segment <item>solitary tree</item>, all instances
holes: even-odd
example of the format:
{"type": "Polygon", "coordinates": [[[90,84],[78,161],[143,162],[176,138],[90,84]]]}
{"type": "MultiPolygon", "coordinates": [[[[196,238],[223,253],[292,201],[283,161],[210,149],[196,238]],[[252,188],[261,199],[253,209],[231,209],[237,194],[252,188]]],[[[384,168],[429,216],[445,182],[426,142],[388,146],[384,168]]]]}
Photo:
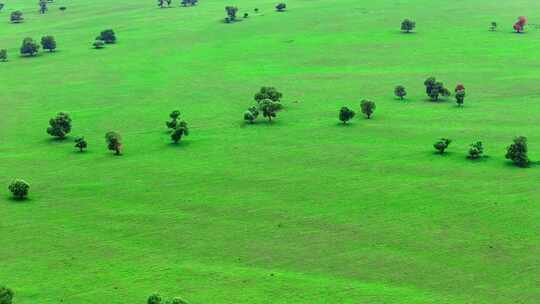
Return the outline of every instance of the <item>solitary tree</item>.
{"type": "Polygon", "coordinates": [[[437,101],[439,98],[439,96],[450,96],[450,91],[446,88],[445,88],[443,83],[442,82],[438,82],[435,77],[429,77],[424,83],[426,90],[427,95],[429,96],[432,101],[437,101]]]}
{"type": "Polygon", "coordinates": [[[361,105],[361,110],[363,114],[368,118],[366,119],[370,119],[376,107],[375,103],[372,101],[366,100],[362,100],[361,105]]]}
{"type": "Polygon", "coordinates": [[[254,122],[257,118],[259,114],[259,112],[257,108],[255,107],[251,107],[246,111],[244,113],[244,120],[250,124],[253,124],[254,122]]]}
{"type": "Polygon", "coordinates": [[[23,22],[24,18],[23,17],[23,13],[20,11],[13,11],[10,16],[10,21],[13,23],[19,23],[23,22]]]}
{"type": "Polygon", "coordinates": [[[79,149],[80,152],[83,152],[87,147],[87,141],[83,138],[85,137],[77,137],[75,140],[75,147],[79,149]]]}
{"type": "Polygon", "coordinates": [[[151,294],[147,300],[147,304],[161,304],[162,300],[161,296],[158,294],[151,294]]]}
{"type": "Polygon", "coordinates": [[[262,113],[264,117],[265,117],[271,122],[273,118],[277,117],[277,113],[281,108],[281,104],[278,102],[273,101],[269,99],[264,99],[266,100],[262,100],[259,104],[259,109],[262,113]]]}
{"type": "Polygon", "coordinates": [[[9,288],[2,286],[0,286],[0,304],[12,304],[12,301],[14,296],[14,292],[9,288]]]}
{"type": "Polygon", "coordinates": [[[8,188],[15,198],[20,199],[24,199],[28,194],[30,186],[27,182],[21,179],[14,179],[16,180],[12,181],[8,188]]]}
{"type": "Polygon", "coordinates": [[[405,87],[401,85],[399,85],[395,87],[394,92],[395,96],[399,97],[402,101],[404,98],[407,94],[405,87]]]}
{"type": "Polygon", "coordinates": [[[114,44],[116,41],[117,40],[114,32],[112,29],[108,29],[103,31],[102,31],[98,37],[96,37],[96,40],[100,40],[105,42],[107,44],[114,44]]]}
{"type": "Polygon", "coordinates": [[[522,136],[514,138],[514,143],[507,148],[506,159],[510,159],[516,166],[523,167],[529,167],[530,161],[527,155],[528,151],[527,142],[527,138],[522,136]]]}
{"type": "Polygon", "coordinates": [[[496,31],[497,27],[497,22],[493,22],[495,21],[491,22],[490,26],[490,30],[492,31],[496,31]]]}
{"type": "Polygon", "coordinates": [[[519,20],[515,23],[513,27],[516,33],[522,33],[524,30],[525,26],[527,23],[527,18],[523,16],[521,16],[517,19],[519,20]]]}
{"type": "Polygon", "coordinates": [[[341,108],[339,114],[339,120],[343,122],[343,124],[345,124],[355,116],[355,112],[347,107],[345,107],[345,106],[341,108]]]}
{"type": "Polygon", "coordinates": [[[56,117],[50,119],[49,121],[49,125],[50,125],[47,129],[47,133],[53,136],[57,137],[61,139],[64,139],[69,132],[70,134],[71,128],[71,124],[72,120],[69,115],[69,114],[63,112],[59,112],[56,117]]]}
{"type": "Polygon", "coordinates": [[[8,56],[7,54],[7,50],[5,49],[0,49],[0,61],[4,62],[7,61],[8,56]]]}
{"type": "Polygon", "coordinates": [[[120,155],[123,148],[122,140],[121,136],[117,132],[111,131],[106,133],[105,137],[108,149],[115,152],[115,155],[120,155]]]}
{"type": "Polygon", "coordinates": [[[278,12],[282,12],[285,11],[286,7],[286,4],[284,3],[280,3],[276,5],[276,9],[278,12]]]}
{"type": "Polygon", "coordinates": [[[455,96],[456,100],[456,103],[459,105],[457,106],[462,106],[464,102],[464,99],[466,95],[464,90],[459,90],[461,91],[456,92],[455,96]]]}
{"type": "Polygon", "coordinates": [[[405,33],[409,33],[414,30],[414,29],[416,25],[417,24],[413,21],[408,19],[406,19],[402,21],[401,26],[401,30],[405,32],[405,33]]]}
{"type": "Polygon", "coordinates": [[[40,46],[31,38],[28,37],[23,40],[20,50],[21,55],[35,56],[38,53],[40,46]]]}
{"type": "Polygon", "coordinates": [[[174,128],[172,133],[171,136],[172,141],[176,144],[177,143],[181,140],[183,136],[188,136],[189,134],[189,130],[186,122],[182,121],[181,120],[175,128],[174,128]]]}
{"type": "Polygon", "coordinates": [[[479,141],[470,145],[468,158],[474,160],[481,158],[483,153],[483,145],[481,141],[479,141]]]}
{"type": "Polygon", "coordinates": [[[448,147],[452,141],[450,139],[444,138],[442,138],[433,145],[436,150],[441,154],[443,154],[448,147]]]}
{"type": "Polygon", "coordinates": [[[237,7],[231,6],[226,6],[225,8],[227,16],[225,19],[226,24],[227,23],[230,23],[236,21],[236,16],[238,9],[237,7]]]}
{"type": "Polygon", "coordinates": [[[171,120],[166,122],[166,126],[171,129],[172,129],[176,128],[178,124],[178,120],[180,116],[181,112],[177,110],[173,110],[169,115],[169,116],[171,120]]]}
{"type": "Polygon", "coordinates": [[[269,99],[275,102],[279,102],[283,95],[282,93],[278,91],[275,87],[261,87],[261,89],[254,96],[255,101],[259,102],[266,99],[269,99]]]}
{"type": "Polygon", "coordinates": [[[198,2],[198,0],[182,0],[181,3],[182,6],[195,6],[198,2]]]}
{"type": "Polygon", "coordinates": [[[39,11],[42,14],[46,14],[44,13],[48,10],[47,7],[47,0],[40,0],[39,3],[40,8],[39,11]]]}
{"type": "Polygon", "coordinates": [[[43,36],[41,40],[41,44],[44,50],[45,49],[50,51],[48,52],[53,52],[56,48],[56,42],[54,37],[52,36],[43,36]]]}

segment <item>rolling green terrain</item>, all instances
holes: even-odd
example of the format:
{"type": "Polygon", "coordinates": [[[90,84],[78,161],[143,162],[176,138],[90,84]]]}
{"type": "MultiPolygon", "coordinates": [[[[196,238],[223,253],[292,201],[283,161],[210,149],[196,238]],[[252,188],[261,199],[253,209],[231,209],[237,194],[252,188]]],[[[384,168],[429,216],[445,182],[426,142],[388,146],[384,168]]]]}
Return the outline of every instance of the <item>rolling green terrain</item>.
{"type": "Polygon", "coordinates": [[[196,7],[159,9],[154,1],[56,0],[45,15],[39,15],[37,0],[4,0],[6,6],[0,14],[0,49],[7,47],[10,61],[0,64],[0,231],[0,283],[16,291],[15,304],[46,303],[144,303],[153,291],[167,297],[180,296],[193,304],[266,303],[386,303],[533,304],[540,303],[540,165],[519,169],[504,159],[505,150],[515,136],[528,136],[531,160],[540,162],[540,30],[530,25],[526,34],[512,34],[512,25],[520,14],[539,24],[540,2],[532,0],[377,0],[289,0],[287,12],[274,12],[275,0],[202,0],[196,7]],[[274,86],[284,93],[284,109],[271,125],[261,118],[256,125],[245,125],[241,113],[254,104],[253,95],[263,85],[274,86]],[[423,83],[428,76],[435,76],[451,89],[460,82],[468,89],[464,107],[458,109],[452,96],[438,103],[428,102],[423,83]],[[59,50],[32,58],[19,57],[18,50],[24,36],[38,40],[45,35],[55,35],[59,50]],[[67,140],[55,140],[46,133],[49,118],[64,110],[73,117],[73,130],[67,140]],[[358,112],[361,98],[373,99],[378,107],[370,121],[358,114],[347,127],[338,123],[338,108],[347,105],[358,112]],[[191,134],[178,145],[172,145],[164,123],[175,108],[189,124],[191,134]],[[15,178],[23,178],[32,184],[28,201],[12,200],[6,186],[15,178]],[[113,129],[124,136],[124,155],[116,156],[106,148],[104,134],[113,129]],[[114,28],[119,42],[99,51],[90,47],[96,36],[106,28],[114,28]],[[235,24],[224,24],[225,5],[234,5],[251,17],[235,24]],[[483,140],[488,158],[475,162],[465,158],[470,143],[483,140]],[[435,155],[432,144],[441,136],[453,139],[446,155],[435,155]],[[398,30],[404,17],[417,21],[416,33],[403,34],[398,30]],[[73,146],[75,136],[86,136],[89,151],[80,154],[73,146]],[[9,24],[9,12],[19,9],[24,11],[25,23],[9,24]],[[408,89],[406,101],[395,99],[392,89],[400,83],[408,89]],[[499,23],[498,32],[488,31],[491,20],[499,23]]]}

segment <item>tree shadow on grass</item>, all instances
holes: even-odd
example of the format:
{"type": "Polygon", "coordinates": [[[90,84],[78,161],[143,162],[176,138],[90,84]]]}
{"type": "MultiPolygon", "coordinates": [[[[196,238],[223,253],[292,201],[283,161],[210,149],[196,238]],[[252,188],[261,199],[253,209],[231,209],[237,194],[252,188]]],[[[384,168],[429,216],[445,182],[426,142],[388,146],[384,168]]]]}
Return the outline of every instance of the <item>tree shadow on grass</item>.
{"type": "Polygon", "coordinates": [[[27,197],[25,198],[17,198],[11,195],[8,195],[5,199],[11,202],[19,204],[30,203],[33,201],[32,198],[27,197]]]}

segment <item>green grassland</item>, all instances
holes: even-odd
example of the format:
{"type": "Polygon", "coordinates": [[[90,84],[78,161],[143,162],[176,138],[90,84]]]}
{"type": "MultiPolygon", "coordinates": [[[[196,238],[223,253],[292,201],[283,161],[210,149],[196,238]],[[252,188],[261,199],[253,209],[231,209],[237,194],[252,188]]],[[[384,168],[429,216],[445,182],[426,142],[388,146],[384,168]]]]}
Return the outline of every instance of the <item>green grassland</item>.
{"type": "Polygon", "coordinates": [[[521,170],[504,159],[505,149],[516,135],[528,136],[531,160],[540,161],[540,30],[529,26],[527,34],[511,34],[517,16],[527,15],[533,24],[540,16],[540,2],[531,0],[496,1],[490,0],[291,0],[285,13],[274,12],[275,0],[202,0],[198,7],[158,9],[154,1],[56,0],[46,15],[39,15],[36,0],[5,0],[6,7],[0,14],[0,48],[8,48],[10,61],[0,64],[0,219],[0,284],[16,290],[16,304],[43,303],[143,303],[153,291],[168,297],[182,296],[191,303],[404,303],[531,304],[540,302],[540,165],[521,170]],[[243,124],[242,111],[254,104],[253,95],[263,85],[275,86],[284,93],[284,109],[273,123],[243,124]],[[452,97],[440,103],[428,102],[422,81],[434,75],[451,88],[462,82],[468,90],[464,108],[457,108],[452,97]],[[18,48],[26,35],[38,40],[44,35],[55,35],[59,51],[27,59],[18,56],[18,48]],[[348,127],[338,124],[338,109],[345,105],[358,110],[362,98],[374,99],[378,107],[371,121],[358,116],[348,127]],[[53,140],[45,131],[49,119],[61,110],[72,114],[74,129],[66,141],[53,140]],[[192,132],[177,146],[171,144],[164,122],[173,109],[180,109],[192,132]],[[23,202],[11,200],[6,188],[13,178],[22,178],[31,183],[30,198],[23,202]],[[124,155],[117,157],[105,148],[104,134],[112,129],[124,135],[124,155]],[[100,51],[90,48],[95,37],[106,28],[114,28],[119,42],[100,51]],[[469,143],[483,140],[488,158],[475,163],[465,158],[469,143]],[[240,15],[250,11],[250,19],[233,24],[223,24],[225,5],[238,5],[240,15]],[[442,136],[454,139],[447,155],[435,155],[432,143],[442,136]],[[409,17],[417,22],[416,34],[400,34],[400,20],[409,17]],[[87,153],[77,153],[72,138],[83,135],[90,142],[87,153]],[[410,92],[405,103],[393,97],[393,88],[402,83],[410,92]],[[20,8],[25,14],[25,23],[9,24],[9,13],[20,8]],[[497,33],[487,30],[491,20],[500,23],[497,33]]]}

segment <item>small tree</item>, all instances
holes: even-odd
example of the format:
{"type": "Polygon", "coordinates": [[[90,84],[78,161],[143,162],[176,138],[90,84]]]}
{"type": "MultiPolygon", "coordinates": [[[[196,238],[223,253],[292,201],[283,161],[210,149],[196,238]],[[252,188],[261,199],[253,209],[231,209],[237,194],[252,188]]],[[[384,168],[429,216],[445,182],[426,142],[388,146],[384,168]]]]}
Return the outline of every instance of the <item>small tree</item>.
{"type": "Polygon", "coordinates": [[[13,195],[16,199],[23,199],[27,197],[30,188],[29,184],[25,181],[21,179],[17,179],[13,181],[12,181],[8,188],[9,190],[13,195]]]}
{"type": "Polygon", "coordinates": [[[341,108],[339,114],[339,120],[343,122],[343,124],[345,124],[355,116],[355,112],[347,107],[345,107],[345,106],[341,108]]]}
{"type": "Polygon", "coordinates": [[[251,107],[246,111],[244,113],[244,120],[248,122],[249,124],[253,124],[254,122],[257,118],[259,114],[259,112],[257,108],[255,107],[251,107]]]}
{"type": "Polygon", "coordinates": [[[189,135],[189,131],[187,123],[181,120],[173,131],[171,135],[171,139],[175,144],[179,142],[182,138],[183,136],[187,136],[189,135]]]}
{"type": "Polygon", "coordinates": [[[225,22],[230,23],[236,21],[236,16],[238,9],[237,7],[231,6],[226,6],[225,9],[227,16],[225,19],[225,22]]]}
{"type": "Polygon", "coordinates": [[[75,140],[75,147],[79,149],[80,152],[83,152],[87,147],[87,141],[83,138],[85,137],[77,137],[75,140]]]}
{"type": "Polygon", "coordinates": [[[47,0],[40,0],[39,3],[40,8],[39,11],[42,14],[46,14],[44,13],[48,10],[47,7],[47,0]]]}
{"type": "Polygon", "coordinates": [[[175,129],[176,128],[178,124],[178,120],[181,114],[180,111],[176,110],[173,110],[169,115],[169,116],[171,120],[167,122],[166,121],[166,126],[171,129],[175,129]]]}
{"type": "Polygon", "coordinates": [[[493,22],[495,21],[491,22],[490,26],[490,30],[492,31],[496,31],[497,27],[497,22],[493,22]]]}
{"type": "Polygon", "coordinates": [[[5,49],[0,49],[0,61],[4,62],[7,61],[8,56],[7,54],[7,50],[5,49]]]}
{"type": "Polygon", "coordinates": [[[518,19],[518,20],[514,25],[513,27],[516,33],[522,33],[524,30],[527,23],[527,18],[523,16],[520,16],[518,19]]]}
{"type": "Polygon", "coordinates": [[[115,43],[117,39],[113,30],[112,29],[109,29],[102,31],[98,37],[96,37],[96,40],[100,40],[107,44],[113,44],[115,43]]]}
{"type": "Polygon", "coordinates": [[[21,55],[35,56],[38,52],[40,47],[32,38],[25,38],[22,43],[20,50],[21,55]]]}
{"type": "Polygon", "coordinates": [[[444,138],[442,138],[433,145],[436,150],[441,154],[443,154],[448,147],[452,141],[450,139],[444,138]]]}
{"type": "Polygon", "coordinates": [[[12,301],[14,296],[14,292],[9,288],[2,286],[0,286],[0,304],[12,304],[12,301]]]}
{"type": "Polygon", "coordinates": [[[246,13],[244,13],[243,18],[245,19],[249,17],[249,15],[246,11],[246,13]]]}
{"type": "Polygon", "coordinates": [[[147,304],[161,304],[162,299],[160,295],[158,294],[151,294],[147,300],[147,304]]]}
{"type": "Polygon", "coordinates": [[[442,82],[438,82],[435,77],[429,77],[424,83],[426,90],[427,95],[429,96],[432,101],[437,101],[439,98],[439,96],[450,96],[450,91],[446,88],[445,88],[443,83],[442,82]]]}
{"type": "Polygon", "coordinates": [[[475,160],[481,158],[483,153],[483,145],[481,141],[479,141],[470,145],[468,158],[472,160],[475,160]]]}
{"type": "Polygon", "coordinates": [[[285,11],[286,7],[286,4],[284,3],[280,3],[276,5],[276,9],[278,12],[282,12],[285,11]]]}
{"type": "Polygon", "coordinates": [[[275,102],[269,99],[264,99],[266,100],[262,100],[259,104],[259,109],[262,113],[264,117],[265,117],[270,121],[268,122],[272,122],[272,119],[276,117],[279,110],[281,110],[281,105],[277,102],[275,102]]]}
{"type": "Polygon", "coordinates": [[[413,21],[408,19],[406,19],[402,21],[401,26],[401,31],[406,32],[404,33],[409,33],[414,30],[414,29],[416,25],[417,24],[413,21]]]}
{"type": "Polygon", "coordinates": [[[56,117],[50,119],[49,121],[49,125],[50,125],[47,129],[47,133],[53,136],[57,137],[61,139],[64,139],[69,132],[70,134],[71,128],[71,124],[72,120],[69,115],[69,114],[63,112],[59,112],[56,117]]]}
{"type": "Polygon", "coordinates": [[[13,11],[10,16],[10,21],[13,23],[19,23],[23,22],[24,18],[23,17],[23,13],[20,11],[13,11]]]}
{"type": "Polygon", "coordinates": [[[95,49],[101,49],[105,47],[105,42],[102,40],[97,40],[91,45],[93,45],[95,49]]]}
{"type": "Polygon", "coordinates": [[[122,140],[121,136],[117,132],[111,131],[106,133],[105,137],[108,149],[115,152],[115,155],[120,155],[123,148],[122,140]]]}
{"type": "Polygon", "coordinates": [[[506,159],[512,160],[515,165],[519,167],[529,167],[530,161],[527,155],[528,151],[527,142],[527,138],[522,136],[514,138],[514,143],[507,148],[506,159]]]}
{"type": "Polygon", "coordinates": [[[53,52],[56,48],[56,42],[54,37],[52,36],[43,36],[41,40],[41,44],[44,50],[45,49],[50,51],[48,52],[53,52]]]}
{"type": "Polygon", "coordinates": [[[266,99],[269,99],[275,102],[279,102],[283,95],[282,93],[278,91],[275,87],[261,87],[261,89],[254,96],[255,101],[259,102],[266,99]]]}
{"type": "Polygon", "coordinates": [[[395,96],[403,100],[404,98],[407,94],[406,90],[404,86],[399,85],[395,87],[394,92],[395,96]]]}
{"type": "Polygon", "coordinates": [[[459,90],[461,91],[456,92],[455,96],[457,105],[460,106],[462,106],[464,102],[464,99],[466,95],[464,90],[459,90]]]}
{"type": "Polygon", "coordinates": [[[198,2],[198,0],[182,0],[181,3],[182,6],[195,6],[198,2]]]}
{"type": "Polygon", "coordinates": [[[376,107],[375,103],[372,101],[366,100],[362,100],[361,105],[361,112],[368,118],[366,119],[370,119],[376,107]]]}

